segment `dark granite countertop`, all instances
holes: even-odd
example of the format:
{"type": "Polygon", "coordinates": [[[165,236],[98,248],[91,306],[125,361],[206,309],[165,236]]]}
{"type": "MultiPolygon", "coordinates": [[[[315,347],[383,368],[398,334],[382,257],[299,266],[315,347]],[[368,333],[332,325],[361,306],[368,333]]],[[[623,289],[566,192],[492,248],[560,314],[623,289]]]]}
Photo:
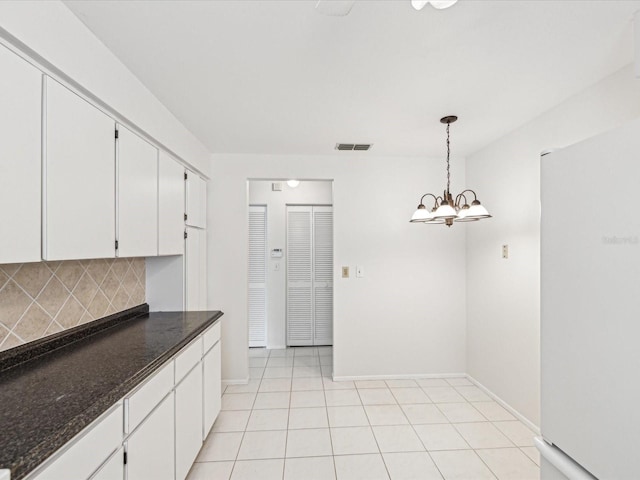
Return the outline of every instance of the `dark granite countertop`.
{"type": "Polygon", "coordinates": [[[26,345],[0,353],[0,469],[10,469],[12,480],[21,479],[148,377],[178,351],[222,316],[222,312],[169,312],[149,313],[146,305],[26,345]]]}

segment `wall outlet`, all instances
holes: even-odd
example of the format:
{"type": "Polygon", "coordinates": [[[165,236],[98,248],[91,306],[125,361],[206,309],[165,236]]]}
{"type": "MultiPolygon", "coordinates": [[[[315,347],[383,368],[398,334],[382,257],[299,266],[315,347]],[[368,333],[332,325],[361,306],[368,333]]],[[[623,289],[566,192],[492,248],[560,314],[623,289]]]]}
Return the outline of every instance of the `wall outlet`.
{"type": "Polygon", "coordinates": [[[509,246],[507,245],[502,245],[502,258],[504,259],[508,259],[509,255],[509,246]]]}
{"type": "Polygon", "coordinates": [[[342,266],[342,278],[349,278],[349,266],[342,266]]]}

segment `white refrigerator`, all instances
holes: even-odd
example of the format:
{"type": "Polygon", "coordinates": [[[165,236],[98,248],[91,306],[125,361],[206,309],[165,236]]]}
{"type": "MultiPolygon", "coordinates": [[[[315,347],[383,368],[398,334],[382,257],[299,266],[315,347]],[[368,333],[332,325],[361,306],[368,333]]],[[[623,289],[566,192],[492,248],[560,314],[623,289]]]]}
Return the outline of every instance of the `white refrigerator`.
{"type": "Polygon", "coordinates": [[[542,480],[563,479],[640,480],[640,120],[624,126],[546,155],[541,158],[541,424],[542,438],[536,440],[542,459],[542,480]]]}

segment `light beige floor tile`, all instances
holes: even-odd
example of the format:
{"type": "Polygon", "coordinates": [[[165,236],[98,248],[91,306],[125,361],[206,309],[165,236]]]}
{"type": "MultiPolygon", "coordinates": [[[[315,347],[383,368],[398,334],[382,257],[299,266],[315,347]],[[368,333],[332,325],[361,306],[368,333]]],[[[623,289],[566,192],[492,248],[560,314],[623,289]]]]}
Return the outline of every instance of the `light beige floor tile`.
{"type": "Polygon", "coordinates": [[[386,382],[383,380],[358,380],[354,382],[356,383],[355,384],[358,389],[383,388],[388,388],[386,382]]]}
{"type": "Polygon", "coordinates": [[[331,377],[327,376],[323,376],[322,381],[323,379],[324,389],[327,390],[333,390],[352,389],[356,388],[354,381],[333,381],[331,377]]]}
{"type": "Polygon", "coordinates": [[[289,408],[290,396],[290,392],[275,392],[271,393],[258,393],[255,402],[254,409],[272,409],[289,408]]]}
{"type": "Polygon", "coordinates": [[[264,373],[265,368],[249,368],[249,373],[250,379],[261,379],[264,373]]]}
{"type": "Polygon", "coordinates": [[[378,453],[379,450],[372,431],[371,427],[346,427],[342,428],[331,428],[330,430],[334,455],[362,454],[367,453],[378,453]]]}
{"type": "Polygon", "coordinates": [[[291,408],[314,407],[322,407],[326,406],[325,401],[325,396],[323,391],[296,391],[291,393],[291,408]]]}
{"type": "Polygon", "coordinates": [[[438,404],[438,407],[451,423],[479,422],[488,421],[485,417],[469,403],[465,402],[463,403],[444,403],[438,404]]]}
{"type": "Polygon", "coordinates": [[[419,388],[419,386],[415,380],[409,379],[394,379],[390,380],[386,380],[386,383],[389,388],[419,388]]]}
{"type": "Polygon", "coordinates": [[[536,447],[522,447],[520,448],[536,465],[540,466],[540,453],[536,447]]]}
{"type": "Polygon", "coordinates": [[[233,433],[213,433],[209,434],[196,460],[198,462],[235,460],[243,437],[243,432],[237,432],[233,433]]]}
{"type": "Polygon", "coordinates": [[[260,379],[250,379],[248,383],[243,385],[228,385],[224,393],[257,393],[260,383],[260,379]]]}
{"type": "Polygon", "coordinates": [[[296,347],[294,348],[295,352],[295,356],[299,357],[304,356],[316,356],[318,355],[318,351],[316,347],[296,347]]]}
{"type": "Polygon", "coordinates": [[[268,357],[250,357],[249,360],[249,367],[252,368],[265,367],[267,363],[268,359],[268,357]]]}
{"type": "Polygon", "coordinates": [[[492,399],[477,386],[455,386],[456,390],[469,402],[482,402],[489,401],[492,399]]]}
{"type": "Polygon", "coordinates": [[[284,458],[286,441],[287,431],[257,431],[255,432],[245,432],[238,454],[238,460],[284,458]]]}
{"type": "Polygon", "coordinates": [[[447,378],[445,379],[449,385],[454,386],[472,386],[473,384],[471,381],[464,377],[454,377],[452,378],[447,378]]]}
{"type": "Polygon", "coordinates": [[[293,370],[293,367],[267,367],[264,371],[263,378],[291,378],[293,370]]]}
{"type": "Polygon", "coordinates": [[[329,355],[332,356],[333,354],[333,347],[331,346],[319,346],[321,347],[317,347],[317,349],[319,356],[325,356],[329,355]]]}
{"type": "Polygon", "coordinates": [[[323,377],[326,376],[331,377],[333,374],[333,366],[331,365],[323,365],[319,368],[321,368],[321,373],[323,377]]]}
{"type": "Polygon", "coordinates": [[[285,463],[284,480],[336,480],[334,463],[332,455],[323,457],[295,458],[289,458],[285,459],[285,463]]]}
{"type": "Polygon", "coordinates": [[[229,480],[234,463],[233,461],[226,461],[222,462],[216,462],[194,463],[187,477],[187,480],[229,480]]]}
{"type": "Polygon", "coordinates": [[[324,356],[322,355],[319,357],[320,361],[320,365],[333,365],[333,356],[331,355],[324,356]]]}
{"type": "Polygon", "coordinates": [[[286,452],[286,457],[308,457],[332,455],[332,446],[329,429],[324,428],[322,429],[289,430],[288,434],[286,452]]]}
{"type": "Polygon", "coordinates": [[[294,356],[286,357],[281,357],[277,356],[275,357],[270,357],[266,365],[268,367],[293,367],[294,363],[294,356]]]}
{"type": "Polygon", "coordinates": [[[451,385],[444,379],[417,379],[416,381],[420,387],[447,387],[451,385]]]}
{"type": "Polygon", "coordinates": [[[264,378],[261,382],[258,391],[262,393],[267,392],[289,392],[291,389],[291,378],[276,378],[272,379],[268,378],[264,378]]]}
{"type": "Polygon", "coordinates": [[[289,423],[288,427],[291,431],[293,429],[316,428],[329,428],[326,408],[322,407],[313,407],[311,408],[292,408],[289,413],[289,423]]]}
{"type": "Polygon", "coordinates": [[[398,404],[396,400],[389,389],[385,388],[375,389],[359,389],[358,392],[363,405],[393,405],[398,404]]]}
{"type": "Polygon", "coordinates": [[[293,371],[293,378],[310,377],[322,377],[322,372],[320,367],[298,367],[294,366],[293,371]]]}
{"type": "Polygon", "coordinates": [[[377,454],[371,455],[354,455],[338,456],[334,457],[337,475],[337,480],[390,480],[381,455],[377,454]]]}
{"type": "Polygon", "coordinates": [[[417,425],[420,424],[429,424],[450,423],[444,415],[434,404],[415,404],[413,405],[402,405],[401,407],[411,424],[417,425]]]}
{"type": "Polygon", "coordinates": [[[270,352],[268,349],[264,348],[249,348],[249,357],[269,357],[270,352]]]}
{"type": "Polygon", "coordinates": [[[442,480],[442,477],[428,453],[424,452],[412,452],[408,453],[384,453],[383,458],[392,480],[442,480]]]}
{"type": "Polygon", "coordinates": [[[512,415],[505,409],[497,403],[493,401],[489,401],[487,402],[472,402],[472,405],[483,414],[484,417],[491,421],[503,421],[516,420],[514,416],[512,415]]]}
{"type": "Polygon", "coordinates": [[[376,426],[372,427],[380,451],[384,453],[403,452],[417,452],[426,450],[416,434],[412,426],[408,425],[402,426],[376,426]]]}
{"type": "Polygon", "coordinates": [[[451,424],[433,424],[431,425],[415,425],[414,428],[422,442],[428,451],[449,450],[469,449],[470,447],[461,435],[455,429],[451,424]]]}
{"type": "Polygon", "coordinates": [[[432,452],[431,456],[446,480],[493,480],[496,478],[473,450],[462,450],[460,451],[448,451],[432,452]]]}
{"type": "Polygon", "coordinates": [[[494,425],[503,433],[516,445],[520,447],[534,446],[533,438],[535,437],[535,433],[529,429],[520,421],[506,421],[502,422],[493,422],[494,425]]]}
{"type": "Polygon", "coordinates": [[[403,425],[409,423],[400,406],[396,405],[369,405],[364,407],[371,425],[403,425]]]}
{"type": "Polygon", "coordinates": [[[328,406],[338,406],[361,405],[360,397],[357,390],[330,390],[325,392],[326,404],[328,406]]]}
{"type": "Polygon", "coordinates": [[[225,393],[222,398],[221,410],[250,410],[253,406],[256,395],[255,393],[243,393],[233,394],[225,393]]]}
{"type": "Polygon", "coordinates": [[[288,426],[288,421],[289,409],[266,409],[264,410],[252,410],[246,430],[251,431],[280,430],[286,430],[288,426]]]}
{"type": "Polygon", "coordinates": [[[432,403],[431,401],[423,391],[422,389],[418,388],[391,388],[391,392],[399,404],[423,404],[432,403]]]}
{"type": "Polygon", "coordinates": [[[218,416],[214,424],[213,429],[214,432],[243,432],[246,428],[251,411],[249,410],[240,410],[236,411],[221,411],[218,416]]]}
{"type": "Polygon", "coordinates": [[[294,367],[320,367],[320,362],[319,357],[315,356],[295,356],[294,367]]]}
{"type": "Polygon", "coordinates": [[[292,387],[292,391],[304,391],[323,390],[324,388],[322,378],[316,377],[312,377],[310,378],[293,378],[292,387]]]}
{"type": "Polygon", "coordinates": [[[455,387],[424,387],[423,389],[429,398],[435,403],[450,403],[463,402],[466,400],[453,388],[455,387]]]}
{"type": "Polygon", "coordinates": [[[481,448],[493,448],[512,447],[514,446],[511,441],[489,422],[481,422],[477,423],[463,423],[455,424],[454,426],[472,448],[476,449],[481,448]]]}
{"type": "Polygon", "coordinates": [[[238,461],[235,463],[232,475],[230,480],[281,480],[283,475],[284,465],[284,459],[271,459],[267,460],[258,460],[238,461]]]}
{"type": "Polygon", "coordinates": [[[295,353],[295,350],[291,348],[287,348],[283,349],[273,349],[269,350],[270,352],[270,358],[279,357],[294,357],[295,353]]]}
{"type": "Polygon", "coordinates": [[[476,450],[476,452],[498,478],[500,480],[539,480],[540,476],[540,468],[518,448],[507,448],[505,449],[498,449],[476,450]]]}
{"type": "Polygon", "coordinates": [[[369,426],[369,422],[364,409],[362,406],[341,406],[339,407],[327,407],[327,410],[330,426],[333,427],[369,426]]]}

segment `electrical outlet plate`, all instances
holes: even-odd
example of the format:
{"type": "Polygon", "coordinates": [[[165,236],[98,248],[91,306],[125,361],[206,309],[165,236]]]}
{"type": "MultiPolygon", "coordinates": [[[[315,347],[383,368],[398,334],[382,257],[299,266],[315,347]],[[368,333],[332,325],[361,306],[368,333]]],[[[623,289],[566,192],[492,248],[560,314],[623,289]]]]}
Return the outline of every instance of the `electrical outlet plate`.
{"type": "Polygon", "coordinates": [[[508,259],[509,255],[509,246],[507,245],[502,245],[502,258],[504,259],[508,259]]]}
{"type": "Polygon", "coordinates": [[[349,267],[347,266],[342,266],[342,278],[349,278],[349,267]]]}

